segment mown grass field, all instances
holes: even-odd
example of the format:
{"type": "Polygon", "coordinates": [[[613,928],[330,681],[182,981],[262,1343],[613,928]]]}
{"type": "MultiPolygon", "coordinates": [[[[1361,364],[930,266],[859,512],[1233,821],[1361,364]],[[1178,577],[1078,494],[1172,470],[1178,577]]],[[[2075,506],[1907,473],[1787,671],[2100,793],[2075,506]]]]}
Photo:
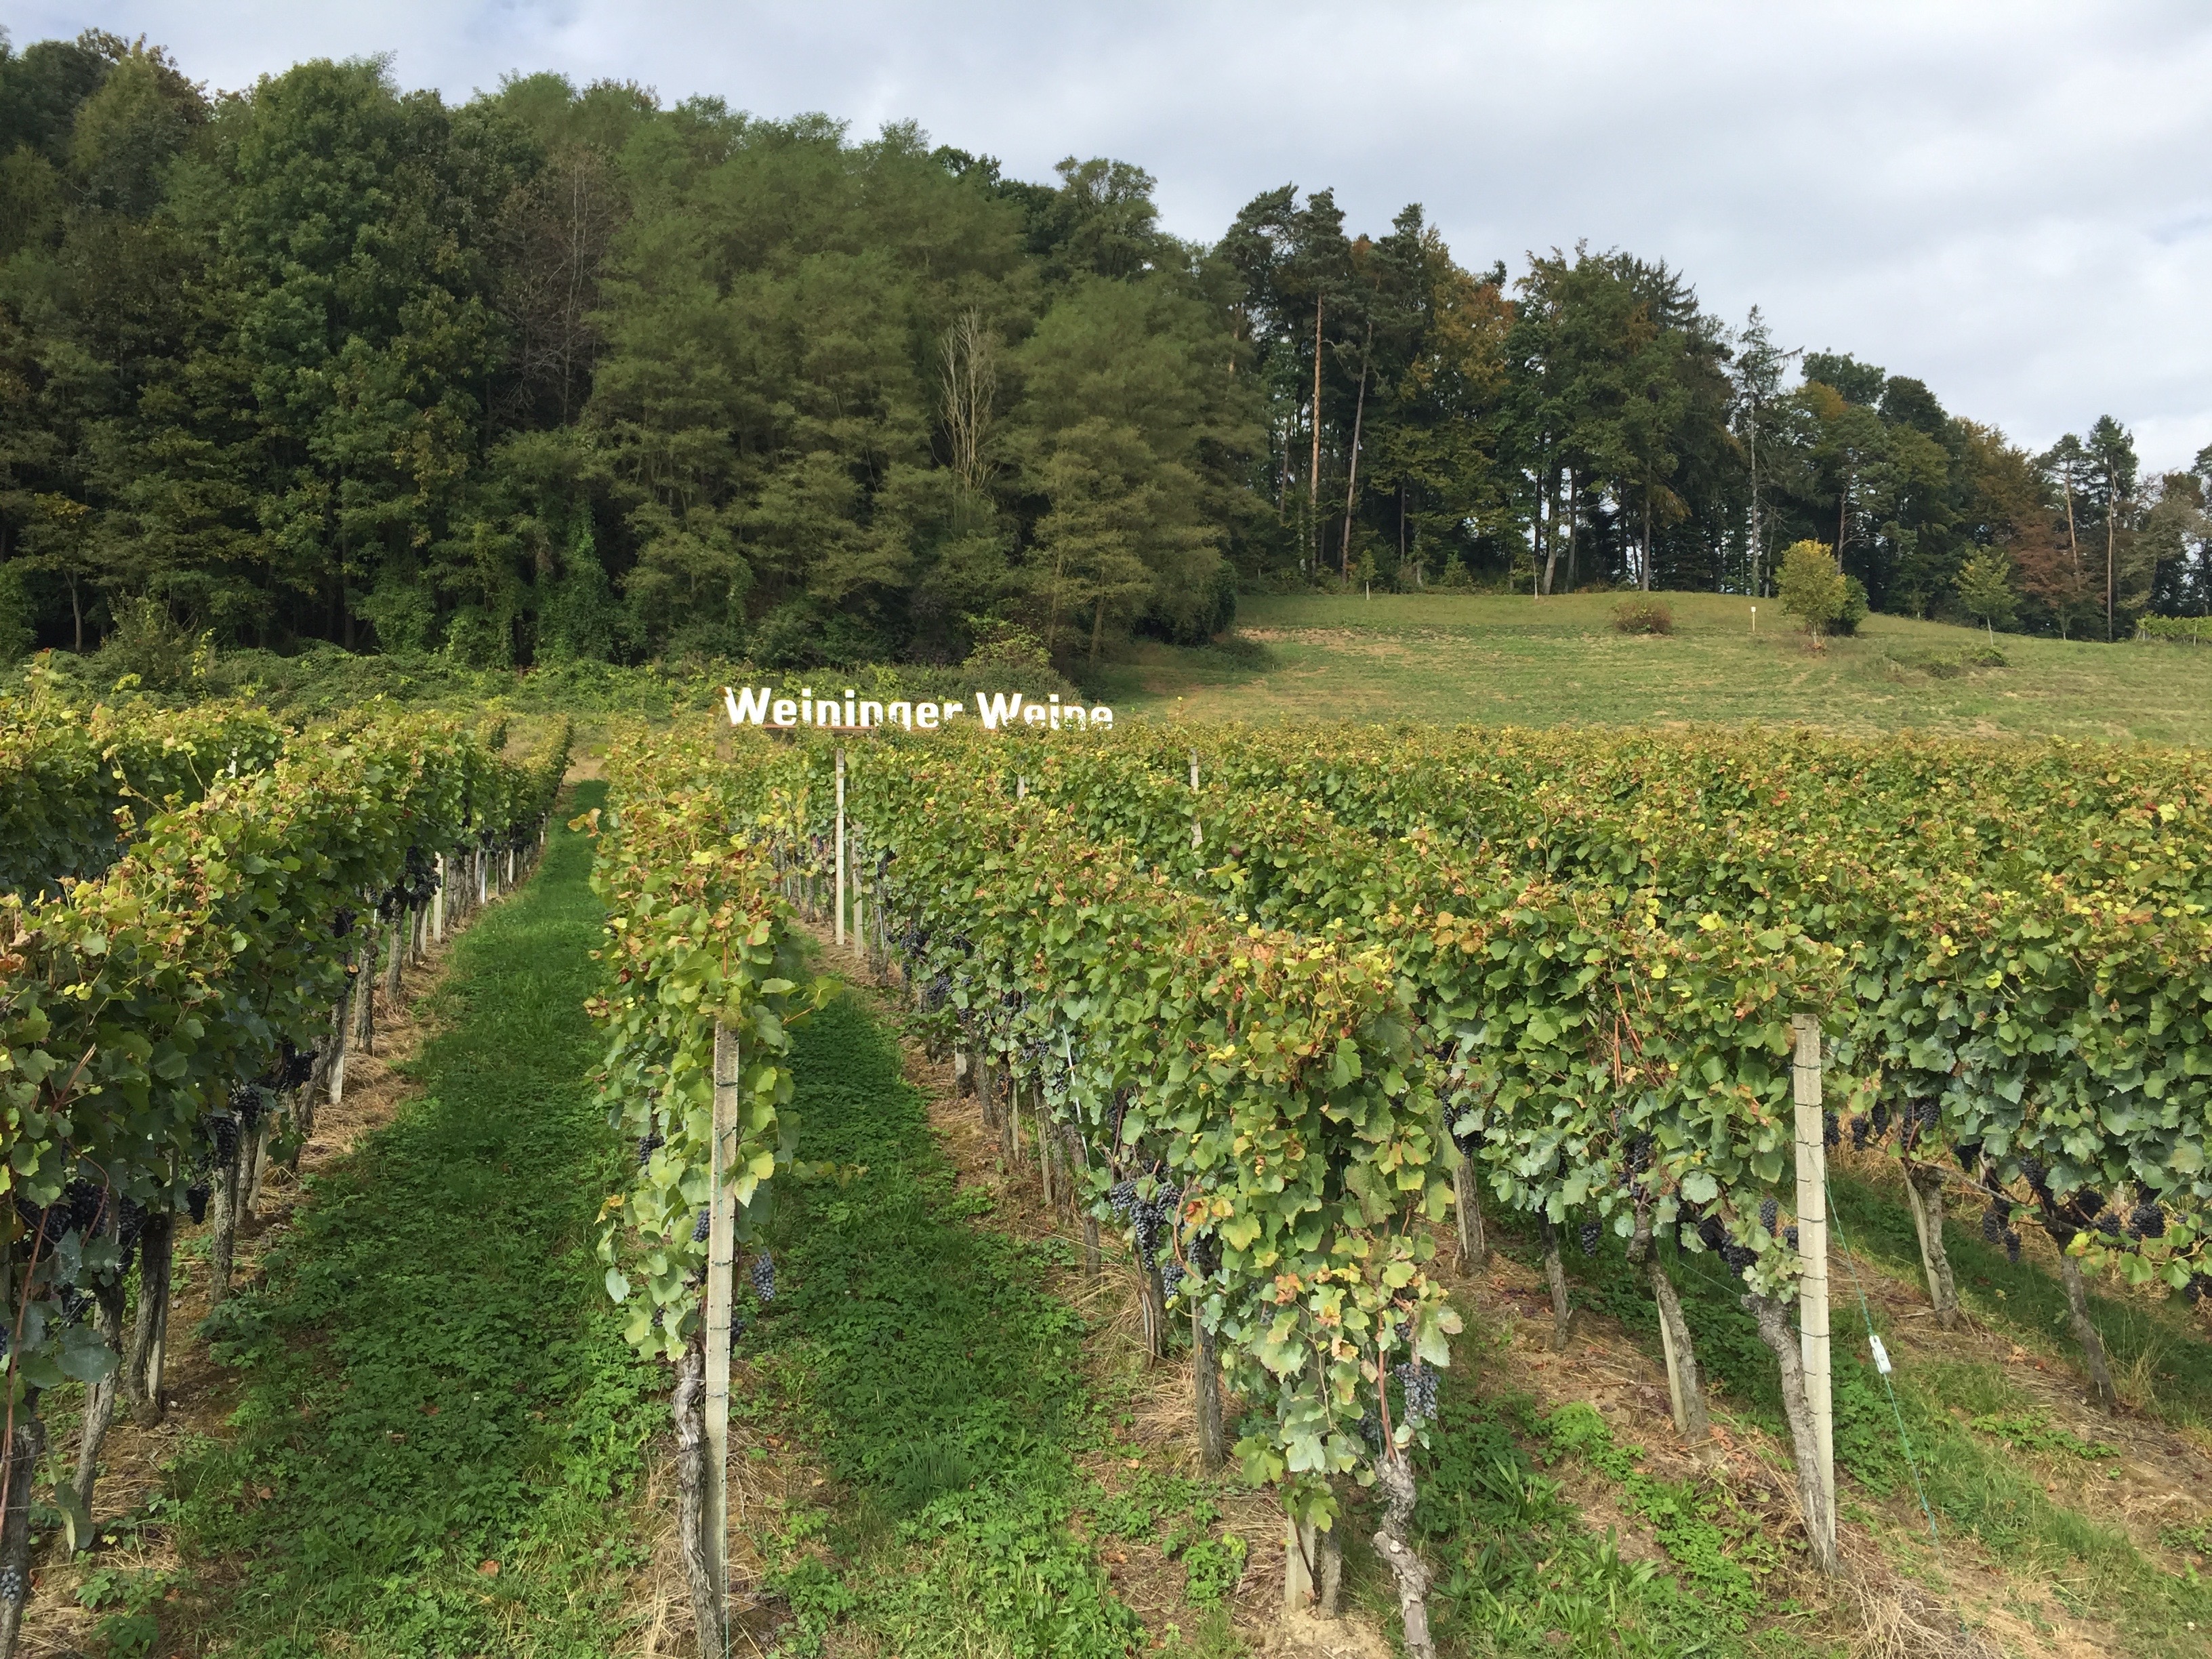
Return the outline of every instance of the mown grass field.
{"type": "Polygon", "coordinates": [[[1750,600],[1705,594],[1663,594],[1677,629],[1669,636],[1625,636],[1610,627],[1619,594],[1249,598],[1240,605],[1239,634],[1260,649],[1140,647],[1131,660],[1101,672],[1098,691],[1137,712],[1212,720],[1361,720],[1515,725],[1774,722],[1865,734],[1908,729],[1960,737],[2042,736],[2195,744],[2212,742],[2212,650],[2149,641],[2114,646],[1996,635],[2007,667],[1971,667],[1968,655],[1990,642],[1979,630],[1880,615],[1868,617],[1857,635],[1813,647],[1771,601],[1759,601],[1755,635],[1750,600]]]}

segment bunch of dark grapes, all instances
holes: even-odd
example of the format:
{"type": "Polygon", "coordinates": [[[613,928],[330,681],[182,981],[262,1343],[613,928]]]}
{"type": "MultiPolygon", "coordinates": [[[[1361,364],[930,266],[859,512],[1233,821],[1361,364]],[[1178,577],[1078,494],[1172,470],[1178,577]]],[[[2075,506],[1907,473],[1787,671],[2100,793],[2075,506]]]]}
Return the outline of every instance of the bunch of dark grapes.
{"type": "Polygon", "coordinates": [[[239,1123],[235,1118],[228,1115],[210,1117],[207,1125],[208,1137],[216,1158],[226,1164],[235,1158],[239,1140],[239,1123]]]}
{"type": "Polygon", "coordinates": [[[2021,1172],[2039,1205],[2046,1209],[2054,1207],[2056,1200],[2048,1184],[2048,1169],[2041,1159],[2030,1155],[2021,1160],[2021,1172]]]}
{"type": "Polygon", "coordinates": [[[343,939],[349,936],[352,932],[356,917],[354,909],[342,907],[332,915],[331,934],[334,939],[343,939]]]}
{"type": "Polygon", "coordinates": [[[1985,1243],[1995,1244],[2000,1242],[2008,1227],[2009,1206],[2002,1198],[1994,1198],[1986,1208],[1981,1225],[1982,1235],[1985,1243]]]}
{"type": "Polygon", "coordinates": [[[49,1206],[41,1206],[29,1201],[19,1194],[15,1200],[16,1210],[29,1236],[26,1242],[29,1247],[50,1250],[59,1243],[71,1226],[70,1209],[65,1200],[49,1206]]]}
{"type": "Polygon", "coordinates": [[[1717,1216],[1707,1215],[1698,1224],[1697,1231],[1699,1240],[1709,1251],[1720,1252],[1728,1245],[1729,1237],[1725,1225],[1717,1216]]]}
{"type": "Polygon", "coordinates": [[[251,1134],[258,1126],[262,1109],[262,1099],[259,1089],[252,1084],[237,1084],[228,1091],[228,1102],[231,1112],[244,1133],[251,1134]]]}
{"type": "Polygon", "coordinates": [[[1871,1110],[1869,1120],[1872,1139],[1877,1141],[1886,1140],[1889,1128],[1889,1112],[1887,1102],[1877,1102],[1871,1110]]]}
{"type": "Polygon", "coordinates": [[[120,1200],[118,1207],[118,1237],[119,1247],[125,1254],[126,1267],[129,1254],[135,1246],[143,1229],[148,1213],[144,1205],[126,1196],[120,1200]]]}
{"type": "Polygon", "coordinates": [[[657,1132],[650,1132],[639,1139],[636,1144],[637,1164],[641,1169],[649,1162],[653,1152],[665,1144],[665,1138],[657,1132]]]}
{"type": "Polygon", "coordinates": [[[1176,1296],[1186,1276],[1186,1271],[1180,1261],[1170,1256],[1161,1263],[1160,1278],[1164,1299],[1171,1299],[1176,1296]]]}
{"type": "Polygon", "coordinates": [[[772,1257],[767,1250],[762,1250],[751,1266],[750,1276],[752,1287],[762,1303],[765,1304],[774,1301],[776,1291],[775,1272],[772,1257]]]}
{"type": "Polygon", "coordinates": [[[1382,1447],[1382,1437],[1381,1418],[1371,1408],[1358,1419],[1357,1431],[1362,1440],[1373,1450],[1379,1452],[1382,1447]]]}
{"type": "Polygon", "coordinates": [[[1582,1223],[1578,1230],[1578,1243],[1584,1256],[1594,1256],[1597,1254],[1602,1231],[1601,1221],[1590,1219],[1582,1223]]]}
{"type": "Polygon", "coordinates": [[[709,1236],[711,1222],[710,1207],[703,1206],[698,1212],[692,1231],[692,1243],[704,1243],[709,1236]]]}
{"type": "Polygon", "coordinates": [[[1415,1427],[1435,1419],[1438,1389],[1438,1372],[1414,1357],[1395,1367],[1402,1388],[1406,1415],[1408,1424],[1415,1427]]]}
{"type": "Polygon", "coordinates": [[[1728,1243],[1721,1248],[1720,1255],[1724,1264],[1739,1277],[1744,1277],[1758,1258],[1758,1253],[1747,1247],[1728,1243]]]}
{"type": "Polygon", "coordinates": [[[2021,1237],[2016,1230],[2008,1227],[2004,1235],[2004,1244],[2008,1261],[2017,1267],[2021,1258],[2021,1237]]]}
{"type": "Polygon", "coordinates": [[[1798,1225],[1793,1224],[1784,1230],[1783,1239],[1785,1244],[1794,1252],[1799,1249],[1800,1234],[1798,1225]]]}
{"type": "Polygon", "coordinates": [[[2146,1199],[2136,1205],[2130,1216],[2127,1228],[2130,1236],[2138,1240],[2162,1237],[2166,1229],[2166,1218],[2162,1206],[2153,1200],[2146,1199]]]}
{"type": "Polygon", "coordinates": [[[210,1184],[203,1177],[187,1188],[185,1195],[188,1210],[195,1224],[204,1223],[212,1189],[210,1184]]]}
{"type": "Polygon", "coordinates": [[[1768,1197],[1762,1200],[1759,1210],[1759,1219],[1762,1229],[1771,1236],[1775,1233],[1778,1217],[1778,1204],[1773,1197],[1768,1197]]]}
{"type": "Polygon", "coordinates": [[[1638,1177],[1650,1169],[1654,1139],[1648,1133],[1639,1133],[1630,1139],[1623,1160],[1622,1191],[1632,1192],[1638,1177]]]}
{"type": "Polygon", "coordinates": [[[1977,1140],[1960,1144],[1956,1149],[1956,1158],[1961,1171],[1969,1175],[1972,1175],[1979,1162],[1982,1151],[1982,1144],[1977,1140]]]}
{"type": "Polygon", "coordinates": [[[1177,1205],[1165,1192],[1150,1201],[1139,1196],[1137,1182],[1126,1179],[1109,1189],[1109,1207],[1131,1228],[1141,1267],[1150,1268],[1158,1259],[1160,1244],[1166,1239],[1177,1205]]]}
{"type": "Polygon", "coordinates": [[[2191,1308],[2199,1305],[2207,1292],[2212,1291],[2212,1275],[2193,1272],[2183,1289],[2183,1295],[2191,1308]]]}
{"type": "Polygon", "coordinates": [[[1825,1146],[1832,1149],[1840,1146],[1842,1136],[1839,1114],[1831,1109],[1823,1114],[1823,1133],[1825,1146]]]}
{"type": "Polygon", "coordinates": [[[315,1056],[312,1050],[303,1052],[297,1049],[288,1041],[283,1045],[278,1086],[283,1088],[295,1089],[303,1086],[310,1081],[313,1073],[315,1056]]]}
{"type": "Polygon", "coordinates": [[[58,1306],[62,1323],[66,1327],[76,1324],[92,1303],[92,1298],[75,1285],[63,1285],[58,1297],[58,1306]]]}
{"type": "Polygon", "coordinates": [[[2107,1209],[2097,1216],[2094,1222],[2096,1231],[2107,1237],[2117,1239],[2124,1236],[2123,1223],[2117,1211],[2107,1209]]]}
{"type": "Polygon", "coordinates": [[[26,1599],[27,1582],[22,1570],[12,1563],[0,1568],[0,1601],[20,1604],[26,1599]]]}
{"type": "Polygon", "coordinates": [[[88,1238],[108,1212],[108,1194],[103,1183],[81,1179],[71,1183],[64,1196],[71,1225],[88,1238]]]}

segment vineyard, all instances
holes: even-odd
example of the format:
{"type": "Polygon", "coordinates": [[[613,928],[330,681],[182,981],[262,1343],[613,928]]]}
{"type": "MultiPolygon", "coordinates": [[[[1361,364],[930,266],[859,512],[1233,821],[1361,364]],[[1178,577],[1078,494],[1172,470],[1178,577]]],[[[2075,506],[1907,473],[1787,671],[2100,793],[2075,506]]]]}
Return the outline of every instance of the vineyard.
{"type": "Polygon", "coordinates": [[[7,1459],[0,1469],[0,1652],[13,1652],[29,1585],[33,1483],[48,1455],[41,1402],[68,1382],[85,1390],[72,1474],[54,1478],[49,1507],[64,1553],[90,1547],[102,1443],[121,1403],[143,1419],[162,1413],[173,1266],[184,1224],[204,1226],[210,1300],[228,1291],[236,1229],[271,1169],[295,1158],[320,1106],[343,1099],[347,1055],[374,1042],[372,988],[527,873],[566,764],[566,735],[526,764],[503,757],[504,732],[434,718],[363,719],[289,733],[250,710],[210,708],[173,715],[146,706],[79,715],[35,702],[0,713],[0,792],[9,827],[9,890],[0,900],[0,1080],[10,1211],[4,1268],[7,1459]]]}
{"type": "MultiPolygon", "coordinates": [[[[225,1443],[171,1486],[204,1574],[175,1606],[212,1610],[180,1651],[305,1652],[340,1628],[360,1651],[681,1652],[733,1652],[1244,1653],[1258,1591],[1286,1619],[1376,1624],[1406,1654],[2001,1652],[1919,1589],[1892,1592],[1920,1623],[1871,1612],[1883,1504],[1909,1504],[1938,1565],[1960,1538],[2026,1551],[2019,1451],[2098,1462],[2113,1451],[2002,1399],[1934,1401],[1872,1277],[1901,1239],[1926,1327],[1950,1336],[1990,1325],[1992,1275],[2062,1337],[2079,1397],[2119,1443],[2150,1433],[2144,1378],[2201,1366],[2212,1259],[2211,771],[2191,751],[1732,733],[1134,726],[1112,731],[626,732],[564,811],[565,727],[516,759],[498,726],[380,714],[294,731],[246,708],[69,710],[36,701],[0,710],[11,885],[5,914],[9,1393],[1,1652],[40,1577],[115,1525],[97,1483],[112,1424],[161,1418],[177,1264],[221,1308],[261,1183],[296,1163],[408,968],[552,854],[580,896],[589,842],[595,1066],[561,1106],[566,1037],[546,1027],[540,1080],[495,1100],[464,1051],[496,1030],[471,1014],[431,1073],[447,1100],[313,1204],[326,1218],[206,1331],[260,1370],[225,1443]],[[1540,1408],[1480,1375],[1507,1353],[1487,1297],[1525,1273],[1559,1368],[1615,1328],[1650,1334],[1673,1445],[1650,1455],[1589,1404],[1540,1408]],[[1121,1306],[1140,1376],[1176,1380],[1157,1469],[1088,1355],[1121,1306]],[[1583,1529],[1550,1468],[1604,1478],[1656,1553],[1632,1564],[1583,1529]],[[1128,1542],[1158,1534],[1199,1638],[1132,1607],[1128,1542]],[[902,1075],[901,1038],[977,1133],[964,1153],[902,1075]],[[259,1554],[269,1588],[249,1606],[212,1569],[222,1549],[259,1554]],[[607,1337],[569,1339],[563,1285],[595,1300],[607,1337]],[[1771,1488],[1718,1474],[1771,1431],[1771,1488]],[[342,1307],[362,1326],[322,1361],[314,1320],[342,1307]],[[1807,1602],[1861,1612],[1808,1630],[1807,1602]]],[[[2076,1524],[2064,1604],[2146,1653],[2186,1653],[2212,1620],[2202,1500],[2146,1547],[2076,1524]]],[[[567,978],[519,956],[498,997],[571,999],[501,1018],[582,1019],[567,978]]],[[[2205,1414],[2168,1418],[2201,1461],[2205,1414]]]]}
{"type": "Polygon", "coordinates": [[[1693,1329],[1674,1277],[1714,1258],[1770,1353],[1793,1448],[1802,1541],[1816,1569],[1838,1568],[1825,1157],[1843,1143],[1896,1161],[1936,1321],[1961,1316],[1942,1220],[1963,1206],[2014,1261],[2029,1227],[2052,1243],[2083,1375],[2108,1410],[2120,1403],[2090,1304],[2092,1279],[2166,1289],[2196,1306],[2209,1285],[2205,1086],[2212,1068],[2204,854],[2212,781],[2193,756],[1761,736],[1152,731],[1110,739],[884,735],[842,752],[826,741],[669,739],[628,757],[616,774],[599,871],[618,963],[605,1098],[638,1147],[638,1180],[611,1203],[599,1248],[633,1344],[675,1363],[695,1616],[711,1649],[726,1639],[716,1459],[733,1316],[735,1261],[781,1180],[819,1181],[789,1113],[788,1027],[824,998],[802,967],[790,907],[831,915],[910,996],[920,1029],[975,1092],[1009,1165],[1034,1164],[1045,1203],[1081,1230],[1087,1272],[1103,1271],[1102,1239],[1124,1245],[1150,1352],[1188,1356],[1200,1462],[1278,1493],[1289,1528],[1287,1598],[1334,1603],[1348,1502],[1364,1489],[1374,1552],[1395,1581],[1405,1650],[1425,1655],[1433,1571],[1408,1538],[1459,1318],[1436,1269],[1440,1249],[1480,1264],[1490,1225],[1530,1226],[1540,1240],[1560,1346],[1574,1318],[1563,1255],[1615,1239],[1650,1287],[1677,1430],[1692,1443],[1711,1433],[1693,1329]]]}

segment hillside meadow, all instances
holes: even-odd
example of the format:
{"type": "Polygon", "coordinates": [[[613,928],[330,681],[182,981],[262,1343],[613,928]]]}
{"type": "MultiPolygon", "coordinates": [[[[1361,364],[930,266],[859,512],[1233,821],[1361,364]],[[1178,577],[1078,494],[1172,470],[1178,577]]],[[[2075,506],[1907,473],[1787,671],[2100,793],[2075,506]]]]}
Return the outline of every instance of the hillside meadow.
{"type": "Polygon", "coordinates": [[[1909,729],[1962,738],[2043,737],[2187,744],[2212,742],[2212,650],[2144,641],[2117,646],[1999,634],[1880,614],[1867,617],[1856,635],[1811,644],[1769,600],[1759,601],[1754,635],[1752,602],[1739,597],[1664,592],[1676,629],[1671,635],[1623,635],[1610,625],[1620,593],[1550,596],[1254,597],[1243,601],[1235,641],[1199,651],[1141,644],[1096,688],[1139,713],[1208,720],[1361,720],[1537,726],[1581,723],[1801,724],[1859,735],[1909,729]],[[2005,666],[1978,665],[1993,642],[2005,666]]]}

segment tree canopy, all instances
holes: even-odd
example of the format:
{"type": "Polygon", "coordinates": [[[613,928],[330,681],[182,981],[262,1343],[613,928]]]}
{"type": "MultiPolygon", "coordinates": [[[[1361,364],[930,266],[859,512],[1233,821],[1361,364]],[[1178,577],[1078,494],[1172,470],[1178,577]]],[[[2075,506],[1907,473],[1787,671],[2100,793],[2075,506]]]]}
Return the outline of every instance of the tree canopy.
{"type": "Polygon", "coordinates": [[[1074,667],[1138,635],[1200,641],[1229,623],[1238,590],[1358,581],[1409,590],[1471,581],[1543,593],[1599,584],[1771,593],[1781,550],[1818,540],[1877,608],[2122,638],[2144,612],[2212,610],[2211,450],[2188,472],[2146,481],[2127,430],[2109,416],[2037,456],[1944,408],[1926,384],[1838,352],[1781,349],[1759,313],[1729,325],[1670,265],[1616,250],[1533,252],[1520,274],[1462,264],[1415,204],[1378,234],[1351,230],[1328,189],[1263,191],[1206,246],[1161,230],[1150,174],[1128,161],[1070,156],[1041,183],[896,125],[866,140],[823,115],[768,121],[701,98],[667,106],[639,86],[522,75],[461,106],[398,87],[380,62],[306,62],[239,93],[210,94],[160,49],[95,32],[0,53],[0,643],[89,647],[146,604],[225,644],[446,651],[477,665],[710,653],[797,667],[876,659],[951,661],[1016,628],[1074,667]]]}

